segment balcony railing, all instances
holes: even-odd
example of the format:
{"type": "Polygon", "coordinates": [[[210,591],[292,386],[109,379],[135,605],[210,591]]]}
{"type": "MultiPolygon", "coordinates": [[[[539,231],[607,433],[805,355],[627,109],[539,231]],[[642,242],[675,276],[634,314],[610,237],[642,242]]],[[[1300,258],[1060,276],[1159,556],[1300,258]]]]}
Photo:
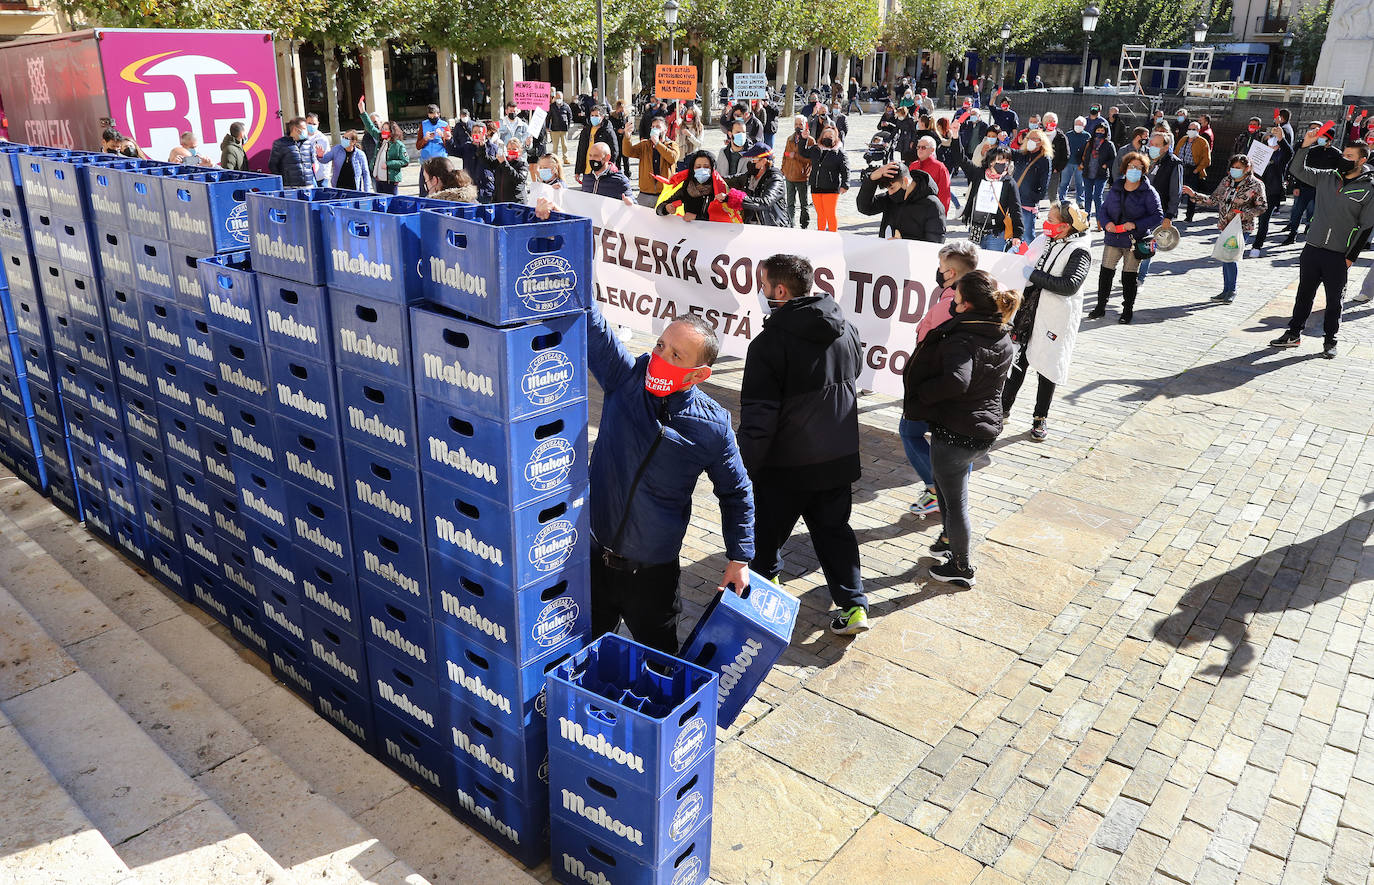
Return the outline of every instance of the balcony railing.
{"type": "Polygon", "coordinates": [[[1256,32],[1259,34],[1280,34],[1286,32],[1288,28],[1289,21],[1288,17],[1273,17],[1266,15],[1256,16],[1256,32]]]}

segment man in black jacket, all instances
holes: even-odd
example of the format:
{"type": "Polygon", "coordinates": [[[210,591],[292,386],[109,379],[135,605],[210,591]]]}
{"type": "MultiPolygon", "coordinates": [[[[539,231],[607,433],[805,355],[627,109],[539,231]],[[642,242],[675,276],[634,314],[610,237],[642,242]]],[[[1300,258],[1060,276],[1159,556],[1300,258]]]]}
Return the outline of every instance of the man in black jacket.
{"type": "Polygon", "coordinates": [[[755,556],[750,565],[759,573],[775,578],[783,568],[781,552],[799,517],[805,521],[833,599],[839,609],[831,624],[831,632],[847,636],[867,630],[867,600],[861,583],[858,542],[849,523],[852,504],[852,483],[860,477],[857,380],[861,365],[861,346],[856,328],[846,320],[838,304],[829,296],[812,295],[813,268],[809,261],[797,255],[775,254],[759,264],[763,295],[772,311],[748,348],[741,391],[740,423],[737,435],[744,464],[755,486],[755,556]]]}
{"type": "Polygon", "coordinates": [[[284,187],[313,187],[315,183],[313,169],[315,156],[306,137],[306,126],[304,117],[297,117],[287,121],[286,134],[273,142],[268,163],[268,173],[281,175],[284,187]]]}
{"type": "Polygon", "coordinates": [[[945,209],[939,199],[934,179],[924,171],[909,169],[904,163],[894,162],[876,168],[862,177],[856,208],[861,214],[883,216],[878,233],[880,237],[912,240],[942,244],[946,234],[945,209]]]}
{"type": "MultiPolygon", "coordinates": [[[[1161,228],[1172,228],[1182,203],[1182,191],[1184,171],[1181,161],[1173,153],[1174,142],[1172,134],[1166,129],[1153,131],[1145,150],[1150,162],[1147,177],[1159,195],[1163,217],[1161,228]]],[[[1142,260],[1137,275],[1137,289],[1143,286],[1154,255],[1142,260]]]]}

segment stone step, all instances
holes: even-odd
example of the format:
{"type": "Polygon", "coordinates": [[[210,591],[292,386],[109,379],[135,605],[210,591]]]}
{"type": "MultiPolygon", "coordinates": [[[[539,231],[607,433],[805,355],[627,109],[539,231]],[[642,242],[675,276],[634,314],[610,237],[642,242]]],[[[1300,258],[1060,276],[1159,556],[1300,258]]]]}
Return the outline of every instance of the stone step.
{"type": "Polygon", "coordinates": [[[38,881],[58,885],[136,885],[139,880],[51,773],[5,716],[0,713],[0,796],[4,796],[4,807],[0,814],[0,882],[38,881]]]}
{"type": "MultiPolygon", "coordinates": [[[[108,881],[124,881],[132,869],[141,883],[172,883],[192,881],[194,875],[210,875],[215,881],[253,883],[282,880],[283,869],[247,836],[78,664],[7,589],[15,577],[6,573],[0,586],[0,640],[8,666],[0,671],[0,710],[15,736],[22,739],[100,839],[87,856],[67,856],[68,863],[107,870],[108,881]],[[124,870],[109,867],[107,851],[115,854],[124,870]]],[[[5,834],[25,830],[24,808],[7,800],[0,806],[5,834]]],[[[25,869],[19,880],[27,880],[32,871],[25,869]]]]}
{"type": "Polygon", "coordinates": [[[527,883],[535,880],[514,861],[344,737],[271,677],[264,665],[203,612],[177,599],[20,482],[0,480],[0,573],[84,672],[102,686],[241,828],[294,878],[375,882],[468,881],[527,883]]]}

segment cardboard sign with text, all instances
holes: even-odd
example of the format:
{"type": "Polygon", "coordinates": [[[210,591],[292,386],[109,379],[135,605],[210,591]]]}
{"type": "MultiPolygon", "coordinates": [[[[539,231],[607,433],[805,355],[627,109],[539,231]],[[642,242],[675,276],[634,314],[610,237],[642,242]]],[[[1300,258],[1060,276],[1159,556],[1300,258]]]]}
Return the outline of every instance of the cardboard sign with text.
{"type": "Polygon", "coordinates": [[[548,110],[551,97],[551,83],[542,81],[515,81],[513,92],[513,100],[518,110],[535,110],[539,109],[548,110]]]}
{"type": "Polygon", "coordinates": [[[660,99],[673,100],[694,100],[697,96],[697,67],[692,65],[661,65],[656,65],[655,80],[655,96],[660,99]]]}
{"type": "Polygon", "coordinates": [[[739,73],[734,75],[734,98],[739,99],[765,99],[767,95],[768,83],[766,74],[760,73],[739,73]]]}

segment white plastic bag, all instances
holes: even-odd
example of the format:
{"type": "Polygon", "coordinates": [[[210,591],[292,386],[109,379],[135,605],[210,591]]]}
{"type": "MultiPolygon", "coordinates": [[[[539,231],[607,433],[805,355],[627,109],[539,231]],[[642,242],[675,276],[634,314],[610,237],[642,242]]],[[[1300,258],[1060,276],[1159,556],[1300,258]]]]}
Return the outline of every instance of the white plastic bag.
{"type": "Polygon", "coordinates": [[[1245,251],[1245,237],[1240,216],[1236,214],[1229,223],[1220,232],[1213,250],[1212,257],[1220,262],[1239,262],[1242,258],[1245,251]]]}

